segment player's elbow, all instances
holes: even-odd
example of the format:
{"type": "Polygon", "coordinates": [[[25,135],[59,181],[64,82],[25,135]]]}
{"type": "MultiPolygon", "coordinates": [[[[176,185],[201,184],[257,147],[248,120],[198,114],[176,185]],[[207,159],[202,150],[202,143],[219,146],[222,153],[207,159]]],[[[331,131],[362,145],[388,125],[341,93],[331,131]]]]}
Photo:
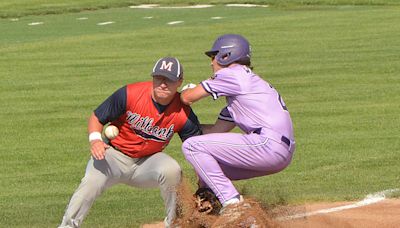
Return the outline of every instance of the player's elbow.
{"type": "Polygon", "coordinates": [[[181,102],[186,105],[190,105],[194,102],[186,95],[184,94],[186,93],[182,93],[180,96],[181,102]]]}

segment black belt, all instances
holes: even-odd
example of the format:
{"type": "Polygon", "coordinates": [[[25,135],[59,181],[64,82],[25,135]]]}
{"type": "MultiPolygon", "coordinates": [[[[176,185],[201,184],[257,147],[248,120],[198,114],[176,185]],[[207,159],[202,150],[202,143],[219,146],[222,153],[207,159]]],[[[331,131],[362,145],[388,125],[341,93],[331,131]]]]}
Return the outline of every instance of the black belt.
{"type": "MultiPolygon", "coordinates": [[[[281,141],[284,143],[289,147],[290,147],[291,141],[286,137],[282,135],[281,137],[281,141]]],[[[254,131],[253,132],[253,133],[260,134],[262,130],[262,128],[259,128],[254,131]]]]}

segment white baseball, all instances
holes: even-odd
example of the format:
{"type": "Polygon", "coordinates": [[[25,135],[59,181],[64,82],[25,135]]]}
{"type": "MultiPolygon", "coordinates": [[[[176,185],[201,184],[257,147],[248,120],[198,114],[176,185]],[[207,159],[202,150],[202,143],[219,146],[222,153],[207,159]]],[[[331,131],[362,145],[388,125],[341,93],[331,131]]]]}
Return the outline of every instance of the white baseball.
{"type": "Polygon", "coordinates": [[[184,86],[183,87],[181,90],[182,93],[184,90],[191,89],[196,87],[196,84],[190,83],[184,86]]]}
{"type": "Polygon", "coordinates": [[[112,139],[113,139],[118,136],[119,132],[119,130],[116,126],[112,125],[108,125],[105,130],[104,133],[107,138],[111,140],[112,139]]]}

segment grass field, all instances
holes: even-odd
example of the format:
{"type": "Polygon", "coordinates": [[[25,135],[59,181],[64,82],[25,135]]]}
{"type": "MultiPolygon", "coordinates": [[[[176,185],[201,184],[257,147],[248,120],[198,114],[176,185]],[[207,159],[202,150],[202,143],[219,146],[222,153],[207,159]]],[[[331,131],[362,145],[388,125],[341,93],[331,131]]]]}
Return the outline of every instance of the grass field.
{"type": "Polygon", "coordinates": [[[399,0],[245,0],[247,1],[239,0],[145,0],[147,1],[139,0],[67,0],[69,1],[61,0],[4,0],[0,2],[0,18],[17,17],[29,15],[48,14],[58,14],[68,12],[78,12],[84,10],[94,10],[110,8],[123,7],[142,4],[181,5],[208,4],[246,3],[249,4],[266,4],[280,7],[284,7],[296,5],[400,5],[399,0]]]}
{"type": "MultiPolygon", "coordinates": [[[[127,83],[152,79],[149,75],[155,60],[166,55],[177,56],[184,64],[186,82],[199,82],[210,75],[209,61],[203,52],[209,48],[216,37],[224,33],[241,33],[252,42],[254,70],[276,87],[284,98],[294,122],[297,147],[293,163],[281,173],[251,180],[235,182],[241,192],[268,204],[293,204],[316,201],[338,201],[359,199],[369,193],[399,187],[400,129],[399,113],[400,109],[400,55],[400,17],[398,5],[348,5],[363,1],[344,1],[325,1],[344,5],[291,5],[286,7],[250,8],[228,7],[221,5],[206,9],[131,9],[127,7],[69,13],[63,1],[58,2],[65,12],[55,15],[30,15],[26,7],[14,8],[25,16],[18,19],[6,18],[0,20],[0,119],[0,127],[4,129],[0,146],[0,227],[56,227],[73,192],[82,178],[89,155],[86,131],[87,119],[94,108],[115,90],[127,83]],[[180,24],[166,25],[172,21],[185,21],[180,24]],[[109,21],[115,23],[101,26],[97,24],[109,21]],[[219,21],[211,17],[222,17],[219,21]]],[[[163,204],[157,190],[144,190],[116,185],[96,201],[84,223],[85,227],[136,227],[142,223],[163,219],[163,204]]],[[[224,100],[213,101],[209,98],[193,106],[201,122],[212,123],[224,104],[224,100]]],[[[177,136],[166,151],[179,161],[187,177],[194,182],[194,174],[180,152],[180,143],[177,136]]],[[[28,8],[35,9],[34,1],[28,8]]],[[[1,10],[8,5],[2,2],[1,10]]]]}

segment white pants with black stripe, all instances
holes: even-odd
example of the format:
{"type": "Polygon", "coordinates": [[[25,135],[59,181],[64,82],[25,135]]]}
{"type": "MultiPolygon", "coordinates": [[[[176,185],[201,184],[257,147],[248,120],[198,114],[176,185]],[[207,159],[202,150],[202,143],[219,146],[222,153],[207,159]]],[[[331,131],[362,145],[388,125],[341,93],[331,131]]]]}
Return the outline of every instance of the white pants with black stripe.
{"type": "Polygon", "coordinates": [[[101,160],[90,159],[87,166],[85,175],[79,186],[74,193],[67,207],[60,227],[80,227],[84,219],[95,200],[98,197],[108,188],[116,184],[123,183],[134,187],[143,188],[150,188],[159,187],[164,201],[166,213],[165,223],[167,228],[171,224],[176,215],[176,196],[177,198],[176,188],[180,181],[181,177],[181,169],[179,165],[173,158],[162,152],[154,154],[150,156],[142,158],[132,158],[110,147],[106,150],[105,159],[101,160]]]}

